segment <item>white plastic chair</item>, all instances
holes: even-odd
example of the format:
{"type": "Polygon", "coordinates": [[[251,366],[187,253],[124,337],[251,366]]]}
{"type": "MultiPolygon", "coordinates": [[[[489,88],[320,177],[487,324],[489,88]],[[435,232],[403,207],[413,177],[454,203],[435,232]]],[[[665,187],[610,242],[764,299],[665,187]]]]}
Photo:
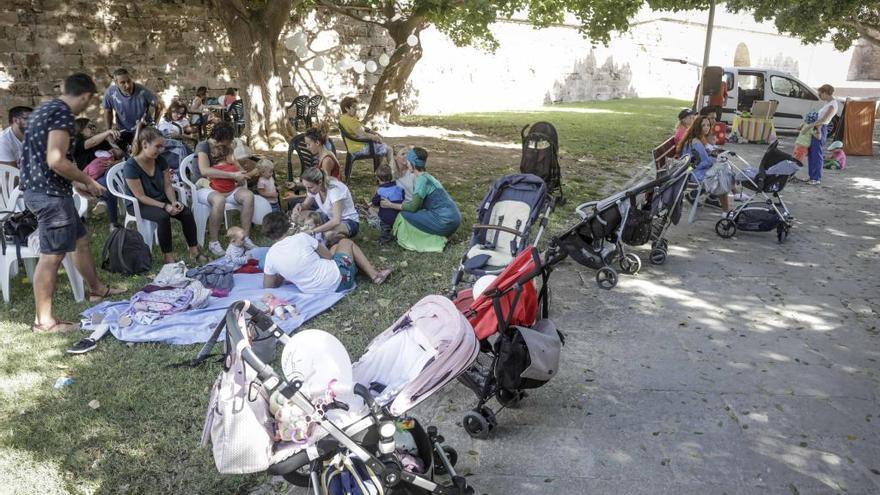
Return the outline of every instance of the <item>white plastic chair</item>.
{"type": "MultiPolygon", "coordinates": [[[[40,255],[27,246],[21,246],[17,252],[15,246],[7,244],[5,255],[0,252],[0,290],[2,294],[4,303],[8,304],[10,300],[10,279],[17,274],[18,253],[25,265],[29,280],[33,281],[33,274],[35,267],[35,261],[40,255]]],[[[4,221],[12,214],[10,210],[19,210],[23,206],[20,201],[21,193],[17,186],[18,170],[13,167],[0,165],[0,200],[3,204],[0,208],[0,222],[4,221]]],[[[72,253],[68,253],[63,259],[62,264],[70,282],[75,301],[80,302],[85,299],[84,281],[76,268],[73,260],[72,253]]],[[[78,213],[82,216],[88,205],[86,200],[74,191],[74,199],[78,213]]]]}
{"type": "Polygon", "coordinates": [[[156,233],[158,225],[155,222],[145,219],[141,216],[139,203],[137,199],[125,192],[125,180],[123,174],[124,162],[119,162],[107,171],[107,187],[114,196],[123,200],[123,204],[126,214],[123,226],[127,227],[131,222],[135,222],[137,230],[143,238],[146,245],[152,248],[154,242],[158,244],[158,237],[156,233]],[[127,202],[132,203],[134,214],[128,213],[127,202]]]}
{"type": "MultiPolygon", "coordinates": [[[[199,202],[197,198],[197,188],[193,180],[198,166],[197,155],[193,154],[186,157],[180,164],[179,170],[181,181],[188,190],[185,192],[190,199],[189,206],[192,210],[197,229],[197,237],[199,245],[203,246],[205,242],[205,235],[211,210],[210,206],[199,202]]],[[[252,222],[261,226],[263,217],[272,211],[270,203],[259,195],[255,195],[254,212],[252,222]]],[[[240,210],[239,206],[226,204],[224,212],[224,222],[228,229],[228,219],[227,212],[231,210],[240,210]]]]}

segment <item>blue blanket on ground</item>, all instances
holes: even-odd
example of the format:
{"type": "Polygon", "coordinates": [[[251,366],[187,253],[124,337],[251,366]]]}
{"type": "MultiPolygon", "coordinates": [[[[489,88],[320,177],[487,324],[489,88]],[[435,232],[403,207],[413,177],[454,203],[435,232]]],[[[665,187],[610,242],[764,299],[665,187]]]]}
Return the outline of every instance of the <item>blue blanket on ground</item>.
{"type": "Polygon", "coordinates": [[[293,284],[287,283],[276,289],[266,289],[262,288],[263,274],[234,274],[235,285],[229,296],[222,298],[211,297],[206,307],[166,316],[149,325],[142,325],[135,323],[127,327],[118,327],[117,318],[129,308],[129,301],[115,302],[105,301],[81,313],[84,319],[83,330],[93,330],[92,315],[98,313],[104,315],[101,323],[109,325],[111,333],[119,340],[131,342],[157,342],[182,345],[206,342],[230,305],[239,300],[250,300],[259,303],[265,293],[270,292],[277,297],[294,304],[300,313],[299,318],[288,317],[285,321],[274,318],[279,327],[289,334],[308,320],[330,308],[347,294],[337,292],[314,294],[301,293],[293,284]]]}

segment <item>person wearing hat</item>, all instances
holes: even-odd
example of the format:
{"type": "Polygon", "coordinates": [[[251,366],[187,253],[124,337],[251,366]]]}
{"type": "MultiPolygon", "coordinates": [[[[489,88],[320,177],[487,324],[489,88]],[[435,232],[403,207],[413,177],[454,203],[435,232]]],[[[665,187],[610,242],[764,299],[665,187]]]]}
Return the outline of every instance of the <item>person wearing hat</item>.
{"type": "Polygon", "coordinates": [[[418,252],[442,252],[449,238],[461,224],[461,215],[456,205],[439,181],[426,171],[427,150],[420,147],[414,147],[406,153],[406,161],[411,174],[415,175],[415,181],[412,197],[401,205],[384,199],[379,203],[382,208],[396,209],[401,211],[394,224],[392,232],[401,247],[418,252]]]}
{"type": "Polygon", "coordinates": [[[824,169],[841,170],[845,169],[846,163],[846,155],[843,149],[843,143],[840,141],[834,141],[828,146],[828,150],[831,154],[831,158],[824,160],[824,169]]]}
{"type": "Polygon", "coordinates": [[[690,127],[696,114],[691,108],[685,108],[680,111],[678,115],[678,122],[675,128],[673,137],[675,145],[678,146],[687,131],[690,127]]]}

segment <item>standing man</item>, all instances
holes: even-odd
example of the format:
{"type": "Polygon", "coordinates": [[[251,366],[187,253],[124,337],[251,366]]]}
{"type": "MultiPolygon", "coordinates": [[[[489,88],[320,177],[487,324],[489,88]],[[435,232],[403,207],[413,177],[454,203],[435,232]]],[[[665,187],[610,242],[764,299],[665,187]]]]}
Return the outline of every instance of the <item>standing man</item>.
{"type": "Polygon", "coordinates": [[[823,106],[819,109],[817,121],[812,125],[818,129],[818,138],[814,135],[811,139],[811,143],[808,150],[808,160],[809,184],[814,185],[819,185],[821,181],[824,162],[824,153],[825,143],[828,133],[829,125],[839,109],[839,102],[833,97],[834,87],[828,84],[824,84],[818,88],[818,94],[820,101],[824,102],[823,106]]]}
{"type": "Polygon", "coordinates": [[[0,133],[0,165],[9,165],[19,168],[21,162],[24,137],[27,127],[28,118],[33,110],[32,108],[23,106],[17,106],[10,109],[8,115],[9,126],[0,133]]]}
{"type": "Polygon", "coordinates": [[[67,253],[72,252],[76,268],[87,282],[91,303],[125,291],[106,286],[98,279],[89,246],[86,229],[75,207],[72,195],[72,186],[81,194],[92,197],[100,196],[104,188],[77,167],[72,158],[74,135],[74,116],[86,109],[97,90],[94,82],[87,74],[70,75],[64,80],[62,96],[42,104],[33,112],[25,136],[21,166],[21,186],[26,207],[37,217],[41,255],[34,273],[33,285],[36,309],[32,331],[42,333],[74,331],[78,325],[56,319],[51,311],[58,269],[67,253]]]}
{"type": "Polygon", "coordinates": [[[161,114],[161,106],[154,93],[139,83],[134,82],[126,68],[120,68],[113,72],[114,82],[105,92],[103,98],[104,117],[107,129],[114,129],[114,115],[115,117],[115,128],[121,131],[120,146],[126,150],[133,140],[138,122],[145,117],[147,121],[158,122],[161,114]],[[152,115],[149,111],[152,106],[152,115]]]}

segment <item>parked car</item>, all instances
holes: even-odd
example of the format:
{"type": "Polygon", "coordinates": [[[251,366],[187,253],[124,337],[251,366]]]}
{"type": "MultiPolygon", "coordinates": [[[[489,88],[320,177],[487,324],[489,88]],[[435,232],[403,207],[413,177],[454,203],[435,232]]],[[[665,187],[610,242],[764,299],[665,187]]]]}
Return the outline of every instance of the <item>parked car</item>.
{"type": "MultiPolygon", "coordinates": [[[[797,129],[803,122],[803,115],[811,111],[818,111],[824,103],[819,99],[816,91],[790,74],[773,69],[734,67],[725,67],[723,76],[728,88],[728,98],[722,112],[722,120],[730,124],[736,112],[750,111],[753,101],[760,100],[777,100],[778,106],[774,118],[774,124],[777,129],[797,129]]],[[[843,109],[843,101],[840,100],[838,115],[833,118],[830,124],[832,129],[836,128],[843,109]]]]}

